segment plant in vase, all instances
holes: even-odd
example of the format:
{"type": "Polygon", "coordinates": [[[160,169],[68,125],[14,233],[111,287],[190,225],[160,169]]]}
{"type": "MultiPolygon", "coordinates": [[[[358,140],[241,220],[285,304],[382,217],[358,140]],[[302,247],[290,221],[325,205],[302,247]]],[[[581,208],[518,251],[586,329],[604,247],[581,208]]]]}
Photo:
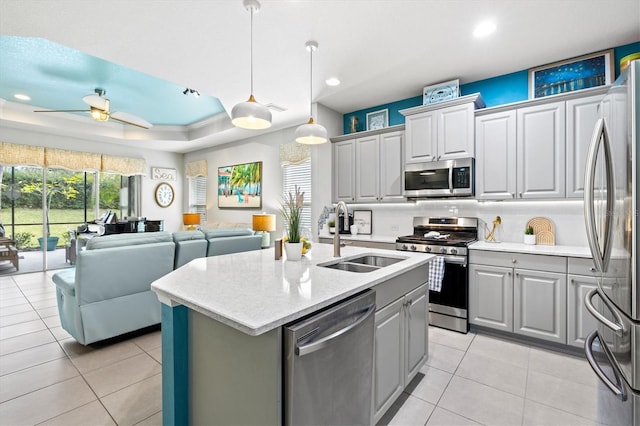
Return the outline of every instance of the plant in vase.
{"type": "Polygon", "coordinates": [[[536,244],[536,238],[535,236],[533,227],[529,226],[525,228],[524,241],[525,244],[534,245],[536,244]]]}
{"type": "Polygon", "coordinates": [[[301,240],[301,224],[304,196],[304,192],[301,192],[299,187],[295,184],[293,195],[290,191],[282,203],[281,211],[287,227],[287,237],[285,241],[285,250],[288,260],[300,260],[302,253],[304,244],[301,240]]]}

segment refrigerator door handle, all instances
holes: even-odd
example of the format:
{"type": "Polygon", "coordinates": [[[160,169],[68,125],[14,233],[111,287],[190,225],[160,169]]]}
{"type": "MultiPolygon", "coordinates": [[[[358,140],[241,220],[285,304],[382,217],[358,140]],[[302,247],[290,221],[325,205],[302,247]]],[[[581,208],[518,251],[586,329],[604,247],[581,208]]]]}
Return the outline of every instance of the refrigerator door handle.
{"type": "Polygon", "coordinates": [[[608,132],[606,124],[603,118],[599,118],[595,126],[587,157],[585,175],[584,202],[584,210],[586,226],[587,238],[595,266],[598,272],[607,272],[611,249],[613,220],[611,220],[614,204],[614,196],[615,186],[611,150],[608,132]],[[596,223],[594,199],[595,185],[595,177],[597,161],[597,155],[602,142],[603,144],[606,175],[606,190],[607,194],[603,246],[601,247],[600,242],[596,233],[596,223]]]}
{"type": "Polygon", "coordinates": [[[615,365],[612,361],[612,355],[606,344],[599,338],[603,350],[609,362],[612,366],[615,377],[617,383],[613,383],[606,375],[596,360],[593,354],[593,343],[596,337],[599,337],[597,331],[592,331],[587,337],[585,341],[585,354],[588,362],[593,370],[600,379],[614,394],[617,397],[622,401],[626,401],[628,397],[624,386],[615,365]]]}
{"type": "Polygon", "coordinates": [[[589,291],[585,297],[584,302],[586,308],[597,320],[609,328],[618,336],[622,337],[625,331],[622,319],[617,311],[613,309],[607,300],[606,296],[604,296],[599,292],[598,288],[594,288],[589,291]],[[597,310],[593,304],[592,299],[597,294],[604,304],[616,319],[617,323],[608,319],[597,310]]]}
{"type": "Polygon", "coordinates": [[[324,348],[330,345],[332,341],[340,336],[353,330],[356,328],[375,312],[375,304],[368,306],[360,315],[356,320],[347,326],[335,332],[312,343],[304,345],[296,345],[295,352],[297,356],[303,356],[324,348]]]}

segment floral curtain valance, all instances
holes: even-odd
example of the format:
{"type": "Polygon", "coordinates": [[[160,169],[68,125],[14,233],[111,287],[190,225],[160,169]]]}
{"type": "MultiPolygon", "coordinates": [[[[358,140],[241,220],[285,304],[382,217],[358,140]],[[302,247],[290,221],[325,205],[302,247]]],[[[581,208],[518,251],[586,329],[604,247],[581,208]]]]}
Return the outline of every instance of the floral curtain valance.
{"type": "Polygon", "coordinates": [[[280,160],[281,166],[290,165],[300,164],[310,159],[311,157],[311,151],[309,145],[305,145],[298,143],[293,143],[289,144],[280,144],[280,160]]]}
{"type": "Polygon", "coordinates": [[[194,178],[200,176],[206,177],[208,173],[207,164],[207,160],[198,160],[196,161],[189,162],[185,164],[185,175],[189,178],[194,178]]]}
{"type": "Polygon", "coordinates": [[[122,157],[84,152],[34,146],[0,142],[0,165],[7,166],[31,166],[57,168],[62,168],[74,171],[98,171],[116,173],[123,175],[146,175],[146,160],[138,158],[122,157]]]}

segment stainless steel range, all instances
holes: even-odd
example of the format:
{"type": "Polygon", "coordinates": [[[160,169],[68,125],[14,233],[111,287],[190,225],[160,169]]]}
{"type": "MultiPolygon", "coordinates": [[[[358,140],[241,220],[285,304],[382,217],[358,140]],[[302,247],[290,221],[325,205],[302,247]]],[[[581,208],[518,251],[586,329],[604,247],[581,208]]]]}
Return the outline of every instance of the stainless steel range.
{"type": "Polygon", "coordinates": [[[478,224],[478,219],[469,217],[413,217],[413,234],[396,238],[396,250],[430,253],[442,256],[444,260],[444,273],[440,291],[429,290],[429,321],[432,325],[464,333],[468,332],[469,328],[468,321],[468,245],[477,240],[478,224]]]}

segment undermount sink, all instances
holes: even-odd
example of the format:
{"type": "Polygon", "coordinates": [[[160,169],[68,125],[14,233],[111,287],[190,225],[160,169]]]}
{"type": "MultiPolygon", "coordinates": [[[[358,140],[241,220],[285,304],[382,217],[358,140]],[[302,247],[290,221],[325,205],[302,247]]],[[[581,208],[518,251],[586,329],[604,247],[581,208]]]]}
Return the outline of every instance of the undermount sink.
{"type": "Polygon", "coordinates": [[[363,255],[356,257],[339,260],[317,265],[320,266],[345,271],[361,273],[370,272],[392,265],[405,259],[404,257],[391,257],[367,254],[369,255],[363,255]]]}

